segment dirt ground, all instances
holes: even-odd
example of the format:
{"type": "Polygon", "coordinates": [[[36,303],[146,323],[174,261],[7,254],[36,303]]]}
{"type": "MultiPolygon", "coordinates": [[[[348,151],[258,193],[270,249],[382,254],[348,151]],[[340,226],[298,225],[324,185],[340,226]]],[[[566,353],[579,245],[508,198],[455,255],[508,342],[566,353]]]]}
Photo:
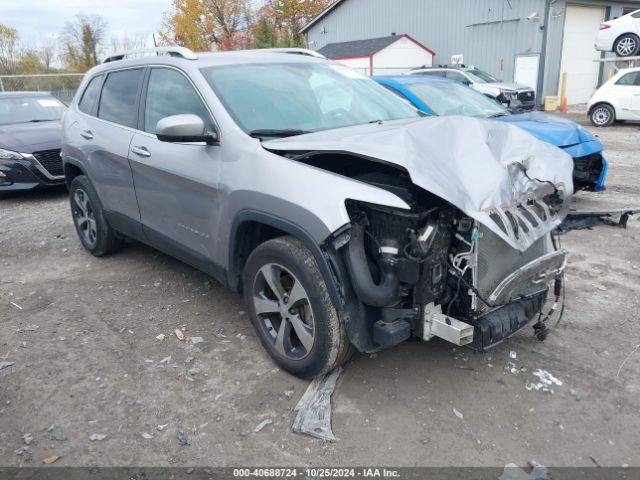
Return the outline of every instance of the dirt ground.
{"type": "MultiPolygon", "coordinates": [[[[535,339],[530,327],[489,352],[480,355],[435,339],[428,343],[410,342],[376,355],[357,355],[346,367],[333,396],[333,430],[339,441],[330,445],[292,432],[293,408],[308,384],[276,368],[261,348],[244,311],[243,300],[203,274],[145,246],[133,243],[114,256],[98,259],[84,252],[73,228],[65,190],[16,195],[0,201],[0,360],[16,364],[0,371],[0,466],[39,465],[47,455],[63,456],[55,465],[144,466],[199,466],[276,465],[503,466],[510,462],[524,466],[531,458],[547,466],[640,465],[640,222],[635,217],[626,230],[606,227],[564,235],[563,246],[571,253],[567,273],[566,311],[561,323],[543,344],[535,339]],[[553,394],[527,389],[536,368],[547,370],[562,381],[553,394]],[[176,327],[205,341],[195,346],[177,341],[172,333],[176,327]],[[265,418],[274,422],[255,434],[253,429],[265,418]],[[182,447],[176,438],[183,431],[190,444],[182,447]],[[526,371],[510,373],[509,360],[526,371]],[[224,328],[224,338],[212,335],[219,326],[224,328]],[[107,436],[101,440],[89,440],[95,433],[107,436]]],[[[606,193],[577,193],[575,208],[595,208],[640,205],[640,125],[623,124],[597,132],[606,145],[610,168],[606,193]]]]}

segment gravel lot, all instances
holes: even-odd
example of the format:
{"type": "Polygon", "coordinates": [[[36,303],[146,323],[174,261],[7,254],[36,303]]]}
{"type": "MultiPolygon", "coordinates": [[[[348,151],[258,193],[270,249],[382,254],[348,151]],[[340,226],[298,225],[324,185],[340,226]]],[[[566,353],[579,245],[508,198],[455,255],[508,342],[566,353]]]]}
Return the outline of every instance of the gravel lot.
{"type": "MultiPolygon", "coordinates": [[[[55,465],[233,466],[238,465],[427,465],[502,466],[510,462],[525,465],[531,458],[547,466],[640,465],[640,296],[640,222],[634,217],[627,230],[606,227],[567,234],[562,243],[571,254],[567,272],[566,312],[561,324],[544,343],[537,342],[530,327],[488,353],[479,354],[436,340],[426,344],[411,342],[373,356],[358,355],[347,365],[333,397],[333,429],[339,441],[329,445],[291,432],[293,408],[308,384],[277,369],[261,348],[245,313],[242,299],[199,272],[141,244],[130,244],[114,256],[98,259],[84,252],[73,229],[65,190],[16,195],[0,201],[0,360],[16,363],[0,372],[0,466],[40,465],[46,456],[61,455],[55,465]],[[551,393],[526,390],[536,368],[546,369],[564,383],[551,393]],[[177,341],[172,332],[176,328],[205,340],[196,346],[177,341]],[[510,350],[517,352],[518,375],[509,372],[510,350]],[[257,434],[252,429],[267,417],[274,421],[257,434]],[[191,444],[181,447],[176,436],[182,430],[191,444]],[[224,338],[212,335],[217,327],[224,327],[224,338]],[[103,440],[89,440],[94,433],[106,435],[103,440]]],[[[575,208],[595,208],[640,205],[640,125],[623,124],[597,132],[606,145],[610,168],[607,193],[578,193],[575,208]]]]}

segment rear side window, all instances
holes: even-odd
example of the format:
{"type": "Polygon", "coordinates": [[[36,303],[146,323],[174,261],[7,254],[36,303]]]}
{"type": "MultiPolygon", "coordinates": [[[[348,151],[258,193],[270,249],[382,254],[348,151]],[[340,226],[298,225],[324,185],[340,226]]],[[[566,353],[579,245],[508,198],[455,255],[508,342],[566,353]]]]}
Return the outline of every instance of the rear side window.
{"type": "Polygon", "coordinates": [[[458,72],[454,71],[447,71],[445,77],[448,79],[464,83],[467,81],[466,77],[462,74],[458,72]]]}
{"type": "Polygon", "coordinates": [[[144,130],[150,133],[155,133],[157,122],[164,117],[181,114],[193,114],[199,116],[204,122],[206,127],[210,128],[212,124],[207,111],[201,99],[188,79],[176,70],[164,68],[153,68],[150,74],[146,95],[144,130]]]}
{"type": "Polygon", "coordinates": [[[143,78],[143,69],[131,69],[109,73],[105,81],[102,91],[98,114],[99,118],[133,128],[137,126],[138,113],[137,108],[137,100],[139,88],[143,78]]]}
{"type": "Polygon", "coordinates": [[[95,115],[95,111],[99,97],[100,92],[100,88],[102,80],[102,74],[91,79],[83,94],[81,99],[77,107],[83,112],[91,115],[95,115]]]}
{"type": "Polygon", "coordinates": [[[616,83],[617,85],[630,86],[640,86],[640,72],[631,72],[621,77],[616,83]]]}

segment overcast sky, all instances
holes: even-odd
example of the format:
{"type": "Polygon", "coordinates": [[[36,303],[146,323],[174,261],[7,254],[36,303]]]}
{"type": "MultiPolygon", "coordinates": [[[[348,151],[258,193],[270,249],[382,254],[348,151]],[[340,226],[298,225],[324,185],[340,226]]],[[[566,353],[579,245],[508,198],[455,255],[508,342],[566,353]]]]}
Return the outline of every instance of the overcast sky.
{"type": "Polygon", "coordinates": [[[148,38],[148,45],[152,45],[151,35],[160,29],[162,20],[162,14],[171,8],[171,0],[0,0],[0,23],[4,24],[17,29],[23,44],[42,42],[51,35],[59,33],[63,28],[65,22],[70,21],[77,13],[100,14],[108,23],[107,43],[112,36],[120,37],[126,34],[131,39],[141,36],[148,38]]]}

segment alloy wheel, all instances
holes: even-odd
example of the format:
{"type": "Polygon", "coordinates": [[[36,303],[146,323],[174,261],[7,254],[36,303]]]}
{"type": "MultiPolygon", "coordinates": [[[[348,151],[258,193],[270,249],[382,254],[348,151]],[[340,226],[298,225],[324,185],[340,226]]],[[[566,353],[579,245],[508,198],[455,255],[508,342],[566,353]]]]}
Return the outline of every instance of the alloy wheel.
{"type": "Polygon", "coordinates": [[[301,283],[290,270],[276,263],[270,263],[263,266],[256,274],[254,279],[252,299],[257,318],[266,331],[268,339],[279,354],[289,359],[300,360],[309,355],[315,340],[315,322],[309,298],[301,283]]]}
{"type": "Polygon", "coordinates": [[[619,41],[616,47],[616,53],[622,57],[631,55],[635,51],[637,47],[637,43],[636,39],[630,36],[624,38],[619,41]]]}
{"type": "Polygon", "coordinates": [[[96,244],[97,238],[97,224],[92,206],[89,198],[86,192],[82,189],[79,188],[75,190],[73,197],[73,215],[78,231],[86,244],[92,247],[96,244]]]}
{"type": "Polygon", "coordinates": [[[611,118],[611,113],[608,108],[602,107],[598,107],[593,111],[592,116],[594,123],[599,126],[606,125],[610,122],[611,118]]]}

